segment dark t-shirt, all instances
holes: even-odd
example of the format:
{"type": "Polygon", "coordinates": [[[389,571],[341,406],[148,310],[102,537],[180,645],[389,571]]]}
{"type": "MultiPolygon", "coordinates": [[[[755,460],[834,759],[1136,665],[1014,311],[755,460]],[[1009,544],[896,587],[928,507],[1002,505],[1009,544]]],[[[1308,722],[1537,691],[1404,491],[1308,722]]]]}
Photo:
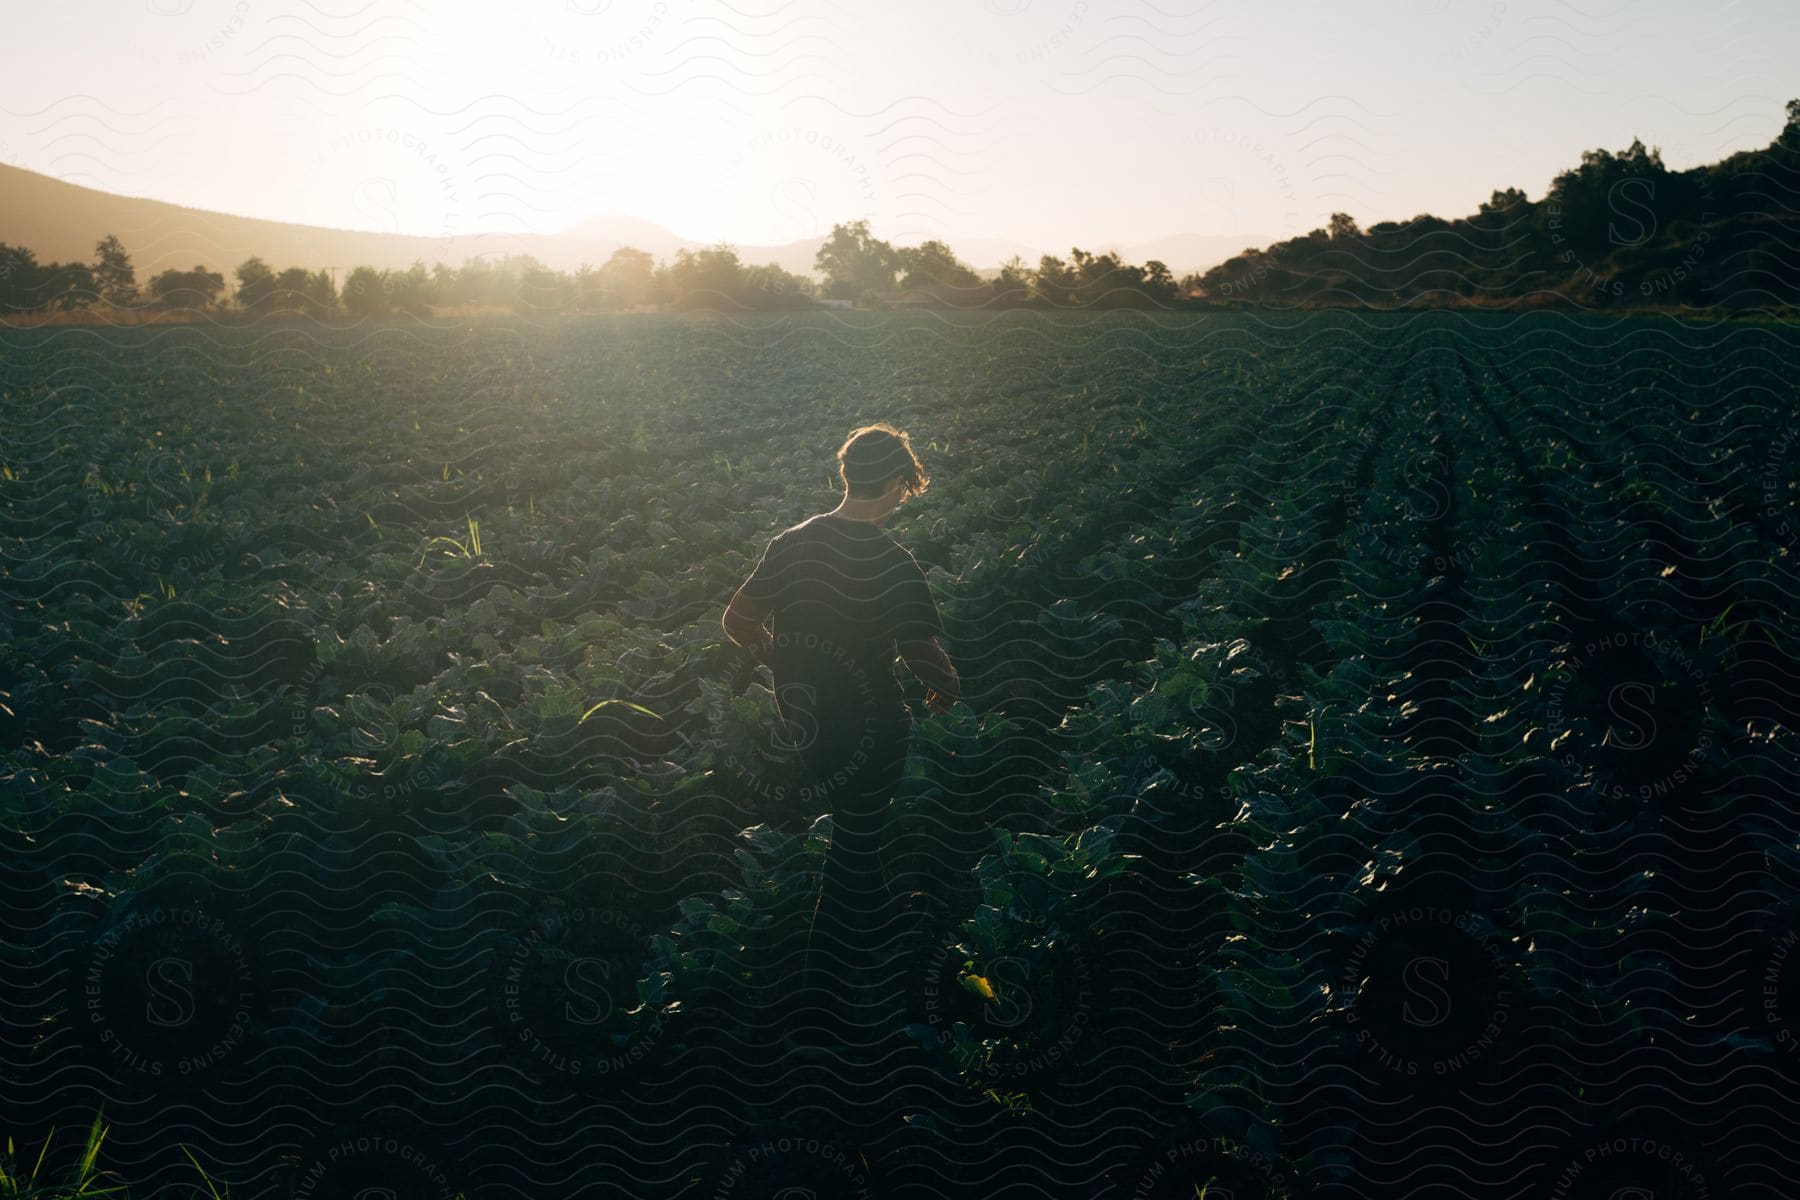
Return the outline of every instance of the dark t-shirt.
{"type": "Polygon", "coordinates": [[[775,643],[771,657],[778,707],[790,722],[860,723],[866,719],[904,719],[905,709],[892,668],[899,642],[927,640],[942,633],[941,621],[924,575],[913,556],[873,523],[820,514],[775,535],[743,589],[746,598],[769,606],[775,643]]]}

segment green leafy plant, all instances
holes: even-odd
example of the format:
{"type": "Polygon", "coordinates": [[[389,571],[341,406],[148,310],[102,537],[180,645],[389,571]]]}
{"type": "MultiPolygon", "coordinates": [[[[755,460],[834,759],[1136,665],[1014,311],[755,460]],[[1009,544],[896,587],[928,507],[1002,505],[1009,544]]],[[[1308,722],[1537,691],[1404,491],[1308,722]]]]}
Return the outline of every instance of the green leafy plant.
{"type": "MultiPolygon", "coordinates": [[[[56,1131],[53,1125],[29,1170],[23,1170],[12,1137],[8,1137],[4,1154],[0,1156],[0,1200],[81,1200],[92,1197],[128,1195],[126,1184],[108,1181],[109,1172],[99,1169],[99,1157],[107,1132],[102,1113],[97,1113],[85,1136],[76,1161],[68,1175],[59,1181],[45,1176],[45,1167],[56,1131]]],[[[211,1200],[227,1200],[229,1189],[222,1192],[207,1175],[191,1151],[184,1144],[182,1152],[194,1166],[211,1200]]]]}

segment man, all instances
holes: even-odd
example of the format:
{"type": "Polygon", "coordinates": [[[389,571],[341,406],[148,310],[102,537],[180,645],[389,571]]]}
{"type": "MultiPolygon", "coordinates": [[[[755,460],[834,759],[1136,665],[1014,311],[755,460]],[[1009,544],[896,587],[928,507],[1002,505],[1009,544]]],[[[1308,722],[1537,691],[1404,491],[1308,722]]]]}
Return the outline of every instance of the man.
{"type": "Polygon", "coordinates": [[[929,480],[905,433],[885,423],[856,428],[837,453],[844,494],[837,507],[784,530],[770,541],[757,567],[732,598],[721,621],[728,637],[773,671],[777,708],[813,779],[812,792],[832,814],[833,835],[813,924],[834,943],[816,947],[827,957],[862,951],[877,926],[886,893],[879,860],[886,807],[900,778],[911,721],[891,665],[898,656],[926,686],[926,704],[934,714],[948,711],[961,691],[957,672],[938,640],[943,628],[924,575],[915,559],[880,527],[899,504],[925,490],[929,480]]]}

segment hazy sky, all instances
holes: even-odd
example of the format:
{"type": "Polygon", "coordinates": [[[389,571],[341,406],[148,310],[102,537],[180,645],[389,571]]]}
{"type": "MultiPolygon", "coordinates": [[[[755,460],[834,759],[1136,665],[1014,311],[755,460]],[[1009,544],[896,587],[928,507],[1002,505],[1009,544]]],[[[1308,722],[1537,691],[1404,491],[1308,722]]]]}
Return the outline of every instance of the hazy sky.
{"type": "Polygon", "coordinates": [[[1586,147],[1621,148],[1640,135],[1678,167],[1769,142],[1780,127],[1783,101],[1800,93],[1800,3],[1650,0],[1392,0],[1386,3],[1194,3],[1189,0],[494,0],[0,0],[0,160],[106,190],[261,217],[454,238],[477,231],[554,232],[600,214],[638,215],[690,238],[756,244],[797,239],[862,216],[892,239],[1005,237],[1042,249],[1130,243],[1178,232],[1291,236],[1343,209],[1362,221],[1468,212],[1496,186],[1519,185],[1534,197],[1586,147]]]}

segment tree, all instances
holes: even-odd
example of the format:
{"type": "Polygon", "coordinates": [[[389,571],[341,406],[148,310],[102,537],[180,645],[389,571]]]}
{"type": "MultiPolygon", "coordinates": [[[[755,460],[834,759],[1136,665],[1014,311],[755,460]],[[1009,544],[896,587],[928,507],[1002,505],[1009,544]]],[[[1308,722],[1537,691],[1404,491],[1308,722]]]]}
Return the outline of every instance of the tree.
{"type": "Polygon", "coordinates": [[[827,297],[857,299],[871,293],[878,298],[892,294],[896,274],[900,267],[899,258],[891,245],[872,236],[866,219],[847,224],[837,224],[817,251],[814,266],[826,279],[824,293],[827,297]]]}
{"type": "Polygon", "coordinates": [[[460,306],[499,301],[490,299],[490,293],[497,294],[500,289],[495,286],[493,266],[484,259],[467,260],[460,268],[452,268],[440,262],[434,266],[428,296],[431,303],[437,306],[460,306]]]}
{"type": "Polygon", "coordinates": [[[31,285],[40,269],[33,252],[23,247],[16,247],[0,243],[0,310],[18,311],[36,307],[35,300],[30,293],[31,285]]]}
{"type": "Polygon", "coordinates": [[[281,271],[275,278],[275,290],[272,300],[272,306],[276,311],[287,312],[305,311],[307,307],[307,291],[311,276],[304,268],[292,267],[281,271]]]}
{"type": "Polygon", "coordinates": [[[1480,203],[1479,208],[1480,213],[1507,213],[1526,206],[1529,202],[1525,192],[1517,188],[1495,189],[1488,200],[1480,203]]]}
{"type": "Polygon", "coordinates": [[[1033,292],[1036,297],[1058,306],[1066,306],[1078,303],[1079,299],[1076,293],[1078,279],[1075,271],[1056,256],[1045,255],[1040,257],[1039,265],[1033,276],[1033,292]]]}
{"type": "Polygon", "coordinates": [[[234,273],[238,282],[235,298],[238,307],[245,312],[259,312],[267,310],[276,287],[276,278],[268,264],[259,257],[252,256],[239,265],[234,273]]]}
{"type": "Polygon", "coordinates": [[[575,273],[574,280],[576,310],[582,312],[604,311],[611,307],[603,281],[602,270],[584,261],[575,273]]]}
{"type": "Polygon", "coordinates": [[[517,297],[515,308],[523,312],[557,312],[568,306],[574,295],[573,283],[567,276],[548,267],[527,254],[517,264],[517,297]]]}
{"type": "Polygon", "coordinates": [[[1170,269],[1166,264],[1158,260],[1150,260],[1143,267],[1140,288],[1146,296],[1153,300],[1166,303],[1174,300],[1177,293],[1177,285],[1170,269]]]}
{"type": "Polygon", "coordinates": [[[1328,237],[1332,240],[1345,240],[1359,237],[1362,233],[1357,223],[1350,215],[1340,212],[1335,212],[1330,215],[1328,227],[1328,237]]]}
{"type": "Polygon", "coordinates": [[[728,244],[721,244],[696,252],[685,249],[679,250],[670,270],[670,279],[676,304],[686,307],[713,307],[736,306],[734,302],[741,302],[743,289],[742,266],[735,248],[728,244]]]}
{"type": "Polygon", "coordinates": [[[427,291],[428,302],[435,306],[447,306],[457,302],[457,271],[444,262],[440,261],[432,264],[430,285],[427,291]]]}
{"type": "Polygon", "coordinates": [[[206,308],[215,302],[225,285],[224,277],[216,272],[209,271],[201,264],[188,271],[166,270],[155,277],[150,284],[155,306],[172,309],[195,310],[206,308]]]}
{"type": "Polygon", "coordinates": [[[385,316],[390,310],[389,298],[383,273],[370,266],[358,266],[349,274],[344,285],[342,295],[344,307],[354,318],[385,316]]]}
{"type": "Polygon", "coordinates": [[[139,298],[135,272],[129,256],[117,236],[109,234],[96,245],[96,261],[93,271],[94,287],[100,299],[109,304],[123,307],[135,304],[139,298]]]}
{"type": "Polygon", "coordinates": [[[916,247],[898,249],[895,253],[899,267],[904,272],[900,284],[901,290],[938,285],[969,287],[979,284],[980,277],[965,264],[959,261],[952,250],[941,240],[929,240],[916,247]]]}
{"type": "Polygon", "coordinates": [[[1001,265],[999,272],[992,284],[994,298],[998,301],[1018,302],[1029,298],[1033,285],[1032,271],[1018,255],[1014,255],[1001,265]]]}
{"type": "Polygon", "coordinates": [[[1621,245],[1643,245],[1674,212],[1671,192],[1665,188],[1668,174],[1657,149],[1648,149],[1636,138],[1628,149],[1617,156],[1603,149],[1583,151],[1580,166],[1557,174],[1537,215],[1541,238],[1558,249],[1559,261],[1583,263],[1591,271],[1621,245]]]}
{"type": "Polygon", "coordinates": [[[92,267],[86,263],[47,263],[37,285],[41,308],[65,311],[88,307],[96,300],[97,294],[92,267]]]}
{"type": "Polygon", "coordinates": [[[331,275],[323,269],[311,273],[304,288],[304,293],[308,303],[307,312],[320,319],[329,316],[336,311],[338,300],[335,285],[331,275]]]}
{"type": "Polygon", "coordinates": [[[82,307],[93,302],[95,292],[92,267],[84,263],[40,263],[29,249],[0,245],[0,308],[18,311],[47,309],[66,310],[82,307]]]}
{"type": "Polygon", "coordinates": [[[268,302],[271,311],[302,314],[315,319],[326,318],[335,310],[337,298],[331,277],[324,271],[310,272],[298,266],[283,270],[276,278],[274,290],[268,302]]]}
{"type": "Polygon", "coordinates": [[[405,272],[387,272],[385,278],[390,303],[395,310],[420,317],[429,317],[431,313],[430,297],[432,288],[432,278],[421,261],[416,260],[405,272]]]}
{"type": "Polygon", "coordinates": [[[1066,267],[1054,258],[1043,259],[1038,275],[1041,294],[1053,303],[1101,307],[1142,307],[1148,304],[1167,304],[1176,296],[1175,280],[1166,264],[1153,260],[1142,267],[1124,262],[1117,251],[1111,250],[1095,254],[1074,246],[1071,251],[1071,263],[1066,267]]]}
{"type": "Polygon", "coordinates": [[[810,278],[789,272],[776,263],[744,266],[740,294],[742,302],[752,308],[775,309],[813,308],[817,286],[810,278]]]}
{"type": "Polygon", "coordinates": [[[1660,154],[1660,147],[1646,149],[1640,138],[1634,138],[1633,142],[1619,159],[1626,164],[1637,174],[1646,170],[1663,173],[1666,169],[1660,154]]]}
{"type": "Polygon", "coordinates": [[[1077,302],[1083,305],[1099,305],[1110,307],[1131,303],[1140,280],[1139,271],[1123,263],[1115,250],[1096,255],[1074,247],[1071,253],[1074,273],[1078,282],[1077,302]]]}
{"type": "Polygon", "coordinates": [[[597,288],[602,306],[612,308],[640,305],[648,302],[654,285],[655,264],[652,256],[647,252],[630,246],[622,246],[613,253],[597,274],[597,288]]]}
{"type": "Polygon", "coordinates": [[[457,273],[453,303],[478,306],[510,307],[518,302],[515,267],[509,258],[496,262],[478,258],[464,263],[457,273]]]}

